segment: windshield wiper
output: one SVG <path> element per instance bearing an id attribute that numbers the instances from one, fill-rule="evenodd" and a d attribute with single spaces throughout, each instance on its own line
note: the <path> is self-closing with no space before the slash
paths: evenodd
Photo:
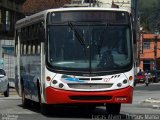
<path id="1" fill-rule="evenodd" d="M 80 43 L 85 49 L 86 47 L 86 45 L 84 40 L 75 27 L 71 22 L 68 22 L 69 27 L 74 31 L 76 37 Z"/>
<path id="2" fill-rule="evenodd" d="M 84 53 L 86 57 L 87 55 L 86 49 L 87 47 L 84 40 L 75 27 L 71 22 L 68 22 L 68 24 L 71 29 L 72 30 L 73 30 L 75 35 L 77 39 L 83 47 Z"/>

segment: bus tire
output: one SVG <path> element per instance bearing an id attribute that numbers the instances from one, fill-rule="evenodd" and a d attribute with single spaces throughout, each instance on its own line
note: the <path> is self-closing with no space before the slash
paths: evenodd
<path id="1" fill-rule="evenodd" d="M 112 103 L 110 104 L 106 104 L 106 110 L 107 114 L 117 115 L 120 114 L 121 104 L 119 103 L 114 103 L 116 104 Z"/>
<path id="2" fill-rule="evenodd" d="M 30 100 L 25 98 L 24 88 L 23 87 L 22 94 L 22 105 L 24 108 L 29 107 L 30 107 L 31 103 L 31 101 Z"/>
<path id="3" fill-rule="evenodd" d="M 9 97 L 9 83 L 7 86 L 7 89 L 4 93 L 4 97 Z"/>
<path id="4" fill-rule="evenodd" d="M 79 104 L 78 109 L 82 111 L 86 110 L 91 112 L 95 110 L 96 109 L 96 105 L 80 105 Z"/>
<path id="5" fill-rule="evenodd" d="M 38 101 L 40 105 L 41 103 L 41 97 L 40 88 L 40 84 L 38 80 L 37 81 L 37 90 L 38 94 L 37 92 L 38 96 Z"/>
<path id="6" fill-rule="evenodd" d="M 46 103 L 41 103 L 40 106 L 41 113 L 44 115 L 48 115 L 48 105 L 44 104 Z"/>

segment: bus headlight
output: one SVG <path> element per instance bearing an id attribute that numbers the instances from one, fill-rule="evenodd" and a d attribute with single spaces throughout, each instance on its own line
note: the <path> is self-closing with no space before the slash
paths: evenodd
<path id="1" fill-rule="evenodd" d="M 57 84 L 58 83 L 57 80 L 53 80 L 52 82 L 53 84 Z"/>
<path id="2" fill-rule="evenodd" d="M 122 83 L 118 83 L 117 86 L 117 87 L 121 87 L 122 85 Z"/>
<path id="3" fill-rule="evenodd" d="M 123 80 L 123 84 L 126 84 L 128 82 L 125 78 L 125 80 Z"/>
<path id="4" fill-rule="evenodd" d="M 54 88 L 64 89 L 65 88 L 65 84 L 55 79 L 53 79 L 51 83 L 51 86 Z"/>
<path id="5" fill-rule="evenodd" d="M 63 88 L 64 86 L 61 82 L 59 85 L 59 88 Z"/>

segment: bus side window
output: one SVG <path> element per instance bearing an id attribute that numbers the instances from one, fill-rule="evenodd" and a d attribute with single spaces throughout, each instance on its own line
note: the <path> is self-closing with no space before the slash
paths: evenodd
<path id="1" fill-rule="evenodd" d="M 35 54 L 37 54 L 37 48 L 38 48 L 37 44 L 37 40 L 35 38 L 34 42 L 35 46 Z"/>
<path id="2" fill-rule="evenodd" d="M 32 54 L 35 54 L 35 42 L 33 40 L 32 50 Z"/>
<path id="3" fill-rule="evenodd" d="M 17 56 L 18 50 L 18 45 L 19 44 L 15 43 L 15 56 Z"/>
<path id="4" fill-rule="evenodd" d="M 16 30 L 15 39 L 15 51 L 14 49 L 15 53 L 15 56 L 17 56 L 18 50 L 18 30 Z"/>
<path id="5" fill-rule="evenodd" d="M 26 44 L 24 42 L 23 49 L 23 55 L 26 55 Z"/>
<path id="6" fill-rule="evenodd" d="M 28 42 L 26 42 L 26 56 L 28 53 L 28 46 L 29 46 Z"/>
<path id="7" fill-rule="evenodd" d="M 32 54 L 31 53 L 31 42 L 29 40 L 28 45 L 28 55 Z"/>
<path id="8" fill-rule="evenodd" d="M 38 44 L 38 48 L 37 53 L 40 54 L 40 44 Z"/>
<path id="9" fill-rule="evenodd" d="M 20 53 L 22 56 L 23 54 L 23 43 L 21 41 Z"/>
<path id="10" fill-rule="evenodd" d="M 39 33 L 38 37 L 39 35 L 39 40 L 42 42 L 46 41 L 45 40 L 45 31 L 44 27 L 43 22 L 41 22 L 38 27 L 40 27 L 37 29 L 39 29 L 38 33 Z"/>
<path id="11" fill-rule="evenodd" d="M 35 54 L 40 54 L 40 42 L 37 38 L 34 42 L 35 46 Z"/>
<path id="12" fill-rule="evenodd" d="M 20 34 L 21 38 L 21 41 L 24 41 L 25 33 L 24 28 L 22 28 L 21 31 L 21 36 Z"/>

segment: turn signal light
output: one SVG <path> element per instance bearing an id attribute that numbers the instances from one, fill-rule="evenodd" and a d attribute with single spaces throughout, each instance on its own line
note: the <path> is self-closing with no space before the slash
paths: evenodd
<path id="1" fill-rule="evenodd" d="M 46 79 L 47 81 L 51 81 L 51 77 L 47 76 Z"/>
<path id="2" fill-rule="evenodd" d="M 133 76 L 130 76 L 129 79 L 130 81 L 133 80 Z"/>

